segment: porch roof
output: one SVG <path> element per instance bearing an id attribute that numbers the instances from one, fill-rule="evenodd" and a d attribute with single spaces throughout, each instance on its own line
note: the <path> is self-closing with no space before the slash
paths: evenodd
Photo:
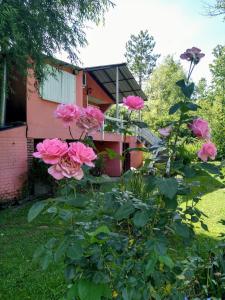
<path id="1" fill-rule="evenodd" d="M 105 65 L 101 66 L 91 67 L 84 68 L 84 71 L 88 72 L 91 76 L 101 87 L 108 95 L 111 98 L 116 102 L 116 77 L 117 69 L 118 67 L 119 79 L 119 102 L 121 103 L 123 98 L 131 95 L 139 96 L 145 100 L 147 100 L 147 97 L 135 79 L 128 67 L 126 63 L 122 63 L 120 64 Z"/>

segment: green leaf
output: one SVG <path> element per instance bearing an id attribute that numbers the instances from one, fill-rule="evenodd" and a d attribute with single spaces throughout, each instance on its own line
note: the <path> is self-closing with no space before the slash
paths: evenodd
<path id="1" fill-rule="evenodd" d="M 190 166 L 186 166 L 188 165 L 184 166 L 183 170 L 184 174 L 187 178 L 191 178 L 195 176 L 196 176 L 196 174 L 195 169 Z"/>
<path id="2" fill-rule="evenodd" d="M 148 128 L 148 124 L 142 121 L 132 121 L 132 123 L 140 128 Z"/>
<path id="3" fill-rule="evenodd" d="M 123 205 L 116 211 L 115 216 L 115 217 L 117 220 L 121 220 L 129 217 L 135 210 L 135 208 L 133 207 L 131 203 L 127 203 Z"/>
<path id="4" fill-rule="evenodd" d="M 171 269 L 174 267 L 174 264 L 172 260 L 169 256 L 165 255 L 166 256 L 159 256 L 159 261 Z"/>
<path id="5" fill-rule="evenodd" d="M 47 211 L 49 214 L 56 214 L 57 212 L 57 207 L 53 206 L 52 206 L 48 208 Z"/>
<path id="6" fill-rule="evenodd" d="M 201 220 L 201 225 L 202 229 L 206 230 L 204 231 L 209 231 L 208 228 L 207 224 L 206 224 L 202 221 Z"/>
<path id="7" fill-rule="evenodd" d="M 59 212 L 59 216 L 62 220 L 66 221 L 70 221 L 72 219 L 73 215 L 72 211 L 68 209 L 60 209 Z"/>
<path id="8" fill-rule="evenodd" d="M 199 110 L 197 109 L 200 108 L 200 106 L 192 102 L 185 102 L 185 106 L 189 109 L 188 110 L 195 111 Z"/>
<path id="9" fill-rule="evenodd" d="M 66 240 L 64 239 L 60 245 L 59 245 L 54 254 L 54 258 L 55 262 L 57 262 L 61 259 L 63 255 L 65 255 L 68 245 L 68 240 Z"/>
<path id="10" fill-rule="evenodd" d="M 177 110 L 181 108 L 182 104 L 181 100 L 180 102 L 177 103 L 171 106 L 169 110 L 169 115 L 170 115 L 174 114 Z"/>
<path id="11" fill-rule="evenodd" d="M 174 178 L 159 178 L 156 180 L 156 184 L 158 188 L 160 193 L 166 197 L 170 199 L 173 199 L 175 196 L 178 190 L 178 184 L 176 179 Z"/>
<path id="12" fill-rule="evenodd" d="M 94 237 L 101 233 L 104 233 L 109 234 L 110 232 L 109 228 L 105 225 L 101 225 L 103 226 L 98 227 L 95 231 L 91 232 L 88 233 L 89 236 L 93 236 Z"/>
<path id="13" fill-rule="evenodd" d="M 200 164 L 199 164 L 201 169 L 202 169 L 212 174 L 219 175 L 221 174 L 220 168 L 211 163 L 204 162 Z"/>
<path id="14" fill-rule="evenodd" d="M 176 222 L 175 225 L 175 230 L 178 235 L 184 238 L 189 239 L 191 236 L 191 231 L 189 227 L 185 224 L 180 222 Z"/>
<path id="15" fill-rule="evenodd" d="M 85 208 L 87 206 L 87 202 L 88 202 L 87 196 L 79 194 L 76 194 L 76 197 L 75 195 L 73 196 L 69 196 L 69 199 L 65 201 L 68 204 L 74 207 L 79 208 Z"/>
<path id="16" fill-rule="evenodd" d="M 187 84 L 186 85 L 185 80 L 182 79 L 182 80 L 177 81 L 176 84 L 177 85 L 181 88 L 181 90 L 183 93 L 187 98 L 191 98 L 192 93 L 193 95 L 194 87 L 194 83 Z"/>
<path id="17" fill-rule="evenodd" d="M 77 288 L 78 286 L 78 295 L 80 298 L 80 300 L 101 300 L 102 296 L 103 297 L 111 298 L 111 291 L 107 285 L 105 284 L 95 284 L 92 282 L 84 280 L 80 280 L 78 283 Z"/>
<path id="18" fill-rule="evenodd" d="M 74 265 L 67 265 L 64 273 L 65 277 L 67 281 L 71 281 L 75 276 L 75 270 Z"/>
<path id="19" fill-rule="evenodd" d="M 83 250 L 81 244 L 78 242 L 74 242 L 76 243 L 71 244 L 67 249 L 66 253 L 69 258 L 74 259 L 80 259 L 83 255 Z"/>
<path id="20" fill-rule="evenodd" d="M 148 276 L 152 274 L 154 272 L 157 261 L 157 259 L 154 255 L 152 258 L 150 258 L 145 268 L 145 274 Z"/>
<path id="21" fill-rule="evenodd" d="M 40 201 L 38 202 L 36 202 L 30 209 L 28 213 L 28 222 L 30 222 L 36 218 L 43 210 L 46 207 L 47 203 L 48 202 Z"/>
<path id="22" fill-rule="evenodd" d="M 97 284 L 102 283 L 106 283 L 110 282 L 110 278 L 109 275 L 103 272 L 98 271 L 97 273 L 96 271 L 93 277 L 93 282 Z"/>
<path id="23" fill-rule="evenodd" d="M 109 148 L 105 148 L 105 150 L 109 158 L 109 159 L 113 159 L 121 157 L 119 156 L 121 155 L 117 152 Z"/>
<path id="24" fill-rule="evenodd" d="M 72 300 L 77 299 L 74 297 L 78 297 L 78 286 L 76 282 L 69 290 L 67 294 L 67 300 Z"/>
<path id="25" fill-rule="evenodd" d="M 43 270 L 46 270 L 51 262 L 53 261 L 53 256 L 51 251 L 46 251 L 45 255 L 40 258 L 40 264 Z"/>
<path id="26" fill-rule="evenodd" d="M 147 211 L 139 211 L 135 213 L 133 220 L 134 225 L 137 227 L 142 227 L 146 225 L 149 219 L 149 215 Z"/>

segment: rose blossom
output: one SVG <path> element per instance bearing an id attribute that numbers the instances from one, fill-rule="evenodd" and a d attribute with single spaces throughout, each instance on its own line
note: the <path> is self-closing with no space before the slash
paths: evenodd
<path id="1" fill-rule="evenodd" d="M 69 157 L 74 161 L 77 163 L 81 164 L 85 164 L 88 166 L 93 167 L 95 163 L 91 162 L 97 158 L 97 157 L 92 148 L 87 146 L 80 142 L 74 142 L 69 144 L 70 146 L 68 152 Z"/>
<path id="2" fill-rule="evenodd" d="M 129 96 L 125 98 L 123 98 L 123 104 L 129 108 L 127 109 L 134 110 L 141 110 L 144 106 L 144 101 L 141 97 L 135 96 Z"/>
<path id="3" fill-rule="evenodd" d="M 215 144 L 214 144 L 210 141 L 206 142 L 208 143 L 203 144 L 201 149 L 198 152 L 198 156 L 202 161 L 206 162 L 208 159 L 209 158 L 213 160 L 214 160 L 217 154 L 217 150 Z"/>
<path id="4" fill-rule="evenodd" d="M 168 137 L 172 131 L 172 126 L 167 126 L 169 127 L 161 128 L 158 130 L 161 135 L 165 137 Z"/>
<path id="5" fill-rule="evenodd" d="M 81 113 L 80 112 L 80 108 L 77 106 L 73 104 L 59 104 L 57 108 L 54 114 L 55 114 L 55 117 L 62 120 L 64 124 L 65 127 L 67 127 L 71 125 L 71 123 L 79 118 Z"/>
<path id="6" fill-rule="evenodd" d="M 57 138 L 53 138 L 55 139 L 46 139 L 42 142 L 37 144 L 36 148 L 38 152 L 34 152 L 33 155 L 34 157 L 38 158 L 42 158 L 43 161 L 48 164 L 57 164 L 62 156 L 68 151 L 68 147 L 67 143 L 62 141 Z"/>
<path id="7" fill-rule="evenodd" d="M 104 119 L 104 115 L 99 108 L 95 107 L 88 106 L 87 108 L 82 109 L 81 114 L 77 121 L 77 126 L 83 130 L 90 133 L 90 132 L 97 131 L 102 126 Z"/>
<path id="8" fill-rule="evenodd" d="M 196 118 L 198 119 L 193 120 L 192 124 L 189 125 L 189 127 L 198 138 L 207 139 L 211 138 L 210 137 L 210 130 L 208 122 L 205 120 L 200 118 Z"/>
<path id="9" fill-rule="evenodd" d="M 67 155 L 63 156 L 58 163 L 48 168 L 48 173 L 52 176 L 57 180 L 63 179 L 64 177 L 68 178 L 72 178 L 72 177 L 78 180 L 80 180 L 83 178 L 84 174 L 80 164 L 74 161 Z"/>
<path id="10" fill-rule="evenodd" d="M 181 57 L 179 58 L 184 59 L 188 61 L 192 61 L 195 63 L 193 64 L 198 64 L 201 58 L 202 58 L 206 55 L 203 53 L 202 54 L 200 49 L 196 47 L 192 47 L 191 49 L 187 49 L 187 50 L 179 56 Z"/>

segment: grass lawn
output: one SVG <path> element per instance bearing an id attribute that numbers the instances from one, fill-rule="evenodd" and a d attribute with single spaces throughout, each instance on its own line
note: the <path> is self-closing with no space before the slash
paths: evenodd
<path id="1" fill-rule="evenodd" d="M 39 300 L 62 299 L 63 293 L 66 287 L 63 274 L 62 264 L 52 266 L 45 272 L 41 270 L 36 264 L 32 263 L 32 256 L 34 251 L 38 245 L 45 242 L 52 236 L 58 236 L 62 235 L 62 229 L 59 224 L 50 223 L 44 215 L 31 224 L 27 223 L 27 214 L 30 204 L 18 207 L 14 207 L 0 211 L 0 300 L 24 300 L 28 299 Z M 220 219 L 225 219 L 225 189 L 221 187 L 221 183 L 208 175 L 204 174 L 198 178 L 203 184 L 203 191 L 207 193 L 198 204 L 198 208 L 205 212 L 209 218 L 205 220 L 209 229 L 208 233 L 197 227 L 198 239 L 197 247 L 208 248 L 214 244 L 219 233 L 224 231 L 222 224 L 218 223 Z"/>
<path id="2" fill-rule="evenodd" d="M 30 205 L 25 205 L 27 206 L 10 208 L 0 212 L 0 295 L 0 299 L 3 300 L 23 300 L 27 299 L 40 300 L 60 299 L 63 294 L 62 292 L 65 288 L 64 277 L 62 271 L 62 265 L 51 267 L 45 272 L 39 269 L 39 267 L 32 262 L 32 256 L 34 251 L 40 243 L 47 241 L 52 235 L 56 236 L 61 234 L 62 230 L 60 227 L 53 224 L 49 224 L 45 219 L 41 217 L 31 224 L 27 223 L 27 213 Z"/>

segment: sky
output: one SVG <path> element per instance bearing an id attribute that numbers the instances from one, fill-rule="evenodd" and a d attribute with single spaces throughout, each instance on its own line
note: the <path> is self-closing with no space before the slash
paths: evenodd
<path id="1" fill-rule="evenodd" d="M 156 44 L 154 52 L 161 54 L 158 64 L 162 62 L 165 57 L 170 54 L 174 55 L 175 59 L 179 60 L 179 55 L 187 49 L 193 46 L 200 48 L 206 55 L 199 64 L 193 75 L 193 80 L 198 80 L 203 77 L 210 81 L 210 73 L 208 65 L 213 61 L 212 49 L 218 44 L 225 44 L 225 24 L 221 16 L 215 17 L 208 17 L 205 13 L 205 2 L 211 3 L 215 0 L 112 0 L 117 5 L 108 11 L 105 16 L 105 24 L 101 23 L 100 25 L 89 24 L 86 31 L 88 43 L 88 47 L 80 49 L 80 59 L 85 67 L 125 62 L 124 56 L 126 43 L 129 39 L 131 34 L 138 34 L 140 30 L 148 30 L 150 34 L 154 37 Z M 187 68 L 188 63 L 183 60 L 182 65 Z M 65 54 L 60 57 L 65 59 Z"/>

